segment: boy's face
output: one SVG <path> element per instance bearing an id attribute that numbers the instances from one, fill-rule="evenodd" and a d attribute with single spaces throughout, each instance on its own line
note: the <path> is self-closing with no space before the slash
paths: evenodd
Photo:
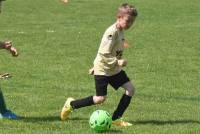
<path id="1" fill-rule="evenodd" d="M 130 28 L 135 20 L 135 17 L 129 15 L 125 15 L 118 18 L 118 23 L 121 29 L 125 29 L 125 30 Z"/>

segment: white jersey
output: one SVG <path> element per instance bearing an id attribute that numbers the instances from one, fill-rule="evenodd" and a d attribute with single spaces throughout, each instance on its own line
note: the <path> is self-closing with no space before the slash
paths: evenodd
<path id="1" fill-rule="evenodd" d="M 125 42 L 123 31 L 121 31 L 116 27 L 116 23 L 112 25 L 105 31 L 105 32 L 102 38 L 100 46 L 96 57 L 94 61 L 94 75 L 100 75 L 111 76 L 116 74 L 120 72 L 121 71 L 121 67 L 117 64 L 117 60 L 120 59 L 121 59 L 124 47 L 123 49 L 124 40 Z"/>

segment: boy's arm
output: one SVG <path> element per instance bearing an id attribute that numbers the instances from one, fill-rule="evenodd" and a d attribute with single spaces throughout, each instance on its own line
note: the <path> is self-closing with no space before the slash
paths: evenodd
<path id="1" fill-rule="evenodd" d="M 111 53 L 99 53 L 103 59 L 104 62 L 110 66 L 113 66 L 117 64 L 118 59 L 114 56 L 111 55 Z"/>
<path id="2" fill-rule="evenodd" d="M 103 58 L 106 63 L 110 66 L 115 66 L 117 64 L 119 66 L 123 67 L 127 65 L 127 61 L 124 59 L 118 59 L 115 57 L 109 54 L 105 55 L 106 54 L 102 55 Z"/>
<path id="3" fill-rule="evenodd" d="M 6 50 L 10 49 L 11 45 L 12 46 L 10 42 L 11 41 L 1 42 L 0 40 L 0 49 L 8 49 Z"/>
<path id="4" fill-rule="evenodd" d="M 93 75 L 94 73 L 94 67 L 92 67 L 91 69 L 90 67 L 88 74 Z"/>
<path id="5" fill-rule="evenodd" d="M 17 49 L 12 46 L 12 42 L 10 41 L 6 41 L 4 42 L 0 42 L 0 49 L 5 49 L 9 51 L 12 55 L 12 56 L 16 56 L 14 57 L 18 56 L 18 54 Z"/>

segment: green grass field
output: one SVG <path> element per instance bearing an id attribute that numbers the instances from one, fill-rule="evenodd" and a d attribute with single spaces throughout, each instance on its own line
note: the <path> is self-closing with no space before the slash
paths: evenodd
<path id="1" fill-rule="evenodd" d="M 19 58 L 13 58 L 5 51 L 1 50 L 0 59 L 0 72 L 10 72 L 14 77 L 7 81 L 1 81 L 1 85 L 7 103 L 7 107 L 22 117 L 20 120 L 0 120 L 0 134 L 87 134 L 94 133 L 89 127 L 88 120 L 92 112 L 98 109 L 105 110 L 112 113 L 116 107 L 120 98 L 124 91 L 120 89 L 116 93 L 110 86 L 108 92 L 108 100 L 102 105 L 94 106 L 80 109 L 72 113 L 70 120 L 63 122 L 59 120 L 60 111 L 67 97 L 72 96 L 76 98 L 80 98 L 95 94 L 93 77 L 88 75 L 88 70 L 92 65 L 98 49 L 101 37 L 107 27 L 114 23 L 115 19 L 115 14 L 118 7 L 124 0 L 72 0 L 66 5 L 61 4 L 58 0 L 7 0 L 3 5 L 3 11 L 0 17 L 0 40 L 8 39 L 13 41 L 20 54 Z M 133 123 L 133 127 L 122 128 L 113 126 L 108 133 L 141 134 L 200 134 L 200 38 L 200 0 L 195 0 L 125 0 L 137 7 L 139 15 L 133 28 L 124 33 L 131 47 L 124 52 L 124 58 L 128 60 L 128 66 L 124 69 L 133 82 L 136 88 L 136 93 L 129 108 L 124 115 L 124 119 Z"/>

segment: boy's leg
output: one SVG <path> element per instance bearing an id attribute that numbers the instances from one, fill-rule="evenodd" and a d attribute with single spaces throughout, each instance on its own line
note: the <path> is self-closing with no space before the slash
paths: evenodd
<path id="1" fill-rule="evenodd" d="M 106 100 L 106 96 L 90 96 L 85 98 L 72 101 L 71 101 L 70 105 L 71 105 L 73 109 L 76 109 L 84 107 L 93 105 L 102 103 Z"/>
<path id="2" fill-rule="evenodd" d="M 7 108 L 6 110 L 6 106 L 4 98 L 3 93 L 0 87 L 0 113 L 2 113 L 2 114 L 6 112 Z"/>
<path id="3" fill-rule="evenodd" d="M 6 106 L 2 91 L 0 88 L 0 110 L 1 118 L 14 119 L 18 119 L 18 116 L 14 113 L 6 108 Z"/>
<path id="4" fill-rule="evenodd" d="M 112 118 L 113 121 L 122 117 L 123 114 L 129 105 L 132 97 L 134 93 L 134 88 L 131 82 L 130 81 L 128 82 L 123 85 L 122 84 L 122 88 L 126 89 L 125 90 L 125 95 L 124 93 L 119 103 L 117 108 L 114 112 Z"/>
<path id="5" fill-rule="evenodd" d="M 134 93 L 134 88 L 131 82 L 130 81 L 130 80 L 126 74 L 125 71 L 122 70 L 117 74 L 109 77 L 109 84 L 116 90 L 120 87 L 124 88 L 125 89 L 125 93 L 122 97 L 118 105 L 116 110 L 114 112 L 112 118 L 113 121 L 122 117 L 123 114 L 130 103 L 132 97 Z"/>
<path id="6" fill-rule="evenodd" d="M 75 100 L 72 98 L 68 98 L 63 107 L 61 113 L 61 120 L 66 120 L 71 112 L 76 109 L 82 108 L 83 107 L 90 106 L 92 105 L 101 103 L 105 101 L 106 97 L 107 96 L 91 96 L 84 98 Z"/>
<path id="7" fill-rule="evenodd" d="M 61 120 L 65 120 L 67 119 L 69 114 L 75 109 L 81 108 L 83 107 L 90 106 L 96 104 L 102 103 L 106 100 L 107 88 L 108 83 L 107 78 L 106 76 L 94 76 L 95 80 L 96 92 L 96 96 L 91 96 L 81 99 L 74 100 L 73 98 L 68 98 L 63 107 L 61 113 Z"/>
<path id="8" fill-rule="evenodd" d="M 85 98 L 75 100 L 70 103 L 70 105 L 71 105 L 73 109 L 77 109 L 83 107 L 90 106 L 94 104 L 93 97 L 94 96 L 90 96 Z"/>

